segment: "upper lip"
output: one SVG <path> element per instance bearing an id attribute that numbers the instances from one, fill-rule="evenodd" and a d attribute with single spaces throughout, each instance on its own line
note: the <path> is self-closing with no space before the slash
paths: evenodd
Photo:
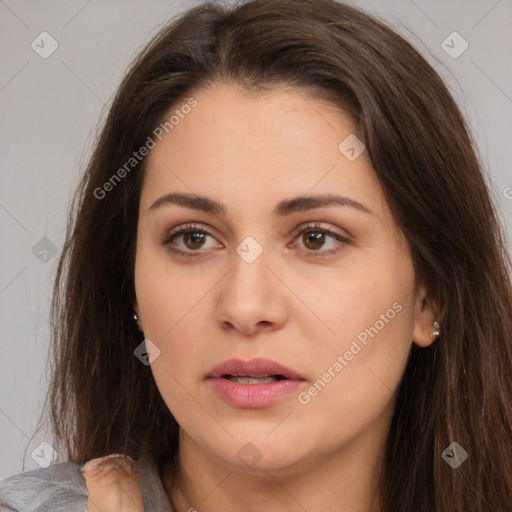
<path id="1" fill-rule="evenodd" d="M 216 378 L 223 377 L 227 375 L 232 376 L 281 376 L 290 379 L 304 380 L 304 378 L 296 372 L 272 360 L 261 358 L 257 358 L 248 361 L 244 361 L 239 359 L 231 359 L 223 362 L 213 368 L 206 377 L 211 378 Z"/>

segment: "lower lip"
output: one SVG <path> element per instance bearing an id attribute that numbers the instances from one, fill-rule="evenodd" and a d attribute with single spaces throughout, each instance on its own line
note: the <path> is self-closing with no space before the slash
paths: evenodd
<path id="1" fill-rule="evenodd" d="M 244 408 L 262 408 L 270 406 L 276 403 L 285 396 L 295 392 L 304 384 L 305 380 L 285 379 L 269 383 L 257 384 L 241 384 L 230 381 L 224 378 L 209 378 L 217 395 L 225 402 L 235 407 Z"/>

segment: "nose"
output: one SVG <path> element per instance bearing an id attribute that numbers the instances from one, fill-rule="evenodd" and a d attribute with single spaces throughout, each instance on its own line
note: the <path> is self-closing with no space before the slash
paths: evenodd
<path id="1" fill-rule="evenodd" d="M 233 267 L 221 282 L 221 291 L 218 298 L 216 315 L 221 328 L 227 331 L 238 331 L 247 336 L 252 336 L 263 331 L 270 331 L 280 328 L 287 320 L 286 287 L 280 279 L 277 272 L 270 266 L 265 251 L 254 261 L 248 262 L 235 253 Z"/>

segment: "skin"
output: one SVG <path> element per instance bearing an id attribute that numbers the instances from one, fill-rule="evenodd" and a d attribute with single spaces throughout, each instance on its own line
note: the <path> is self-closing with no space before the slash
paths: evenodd
<path id="1" fill-rule="evenodd" d="M 355 131 L 351 119 L 342 111 L 299 90 L 280 88 L 255 96 L 234 85 L 220 83 L 194 93 L 198 105 L 151 150 L 141 193 L 135 269 L 136 300 L 134 304 L 144 335 L 161 351 L 150 367 L 162 397 L 180 426 L 179 474 L 172 476 L 166 471 L 164 481 L 171 502 L 179 512 L 194 508 L 200 511 L 358 511 L 378 510 L 378 479 L 398 387 L 412 343 L 427 347 L 432 341 L 434 314 L 421 283 L 416 283 L 410 251 L 391 214 L 366 152 L 351 162 L 337 149 L 340 142 Z M 271 358 L 306 378 L 300 391 L 307 391 L 350 347 L 358 334 L 374 324 L 397 302 L 402 308 L 307 405 L 300 403 L 295 392 L 266 409 L 242 409 L 227 404 L 216 395 L 205 376 L 215 365 L 234 357 L 247 360 L 257 357 Z M 366 213 L 349 206 L 330 206 L 294 213 L 281 219 L 272 216 L 276 203 L 297 196 L 337 193 L 363 203 L 372 213 Z M 172 192 L 200 194 L 226 205 L 226 217 L 171 204 L 149 209 L 158 198 Z M 202 245 L 182 235 L 170 242 L 173 248 L 202 253 L 195 257 L 178 256 L 161 243 L 172 229 L 189 223 L 199 224 L 208 234 Z M 324 244 L 311 242 L 307 234 L 294 236 L 294 228 L 315 223 L 349 240 L 345 244 L 326 234 Z M 256 260 L 248 264 L 235 249 L 249 235 L 264 249 Z M 250 441 L 262 457 L 250 468 L 237 457 L 238 451 Z M 339 248 L 338 253 L 325 256 L 317 254 Z"/>
<path id="2" fill-rule="evenodd" d="M 132 460 L 127 457 L 116 454 L 90 460 L 80 469 L 85 480 L 88 493 L 87 504 L 87 512 L 112 512 L 116 511 L 131 512 L 144 511 L 143 498 L 136 467 Z"/>

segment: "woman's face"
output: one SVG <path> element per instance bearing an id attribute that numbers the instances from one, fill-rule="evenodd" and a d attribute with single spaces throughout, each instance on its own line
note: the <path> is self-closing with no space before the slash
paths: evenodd
<path id="1" fill-rule="evenodd" d="M 408 246 L 398 231 L 365 151 L 354 137 L 353 123 L 343 112 L 300 91 L 280 89 L 254 97 L 237 88 L 219 84 L 193 95 L 198 104 L 190 108 L 172 107 L 177 116 L 150 151 L 141 195 L 135 270 L 136 305 L 145 335 L 160 352 L 150 366 L 161 394 L 181 428 L 181 440 L 202 454 L 229 466 L 281 470 L 304 467 L 363 442 L 380 447 L 387 435 L 395 396 L 413 340 L 420 345 L 429 345 L 433 319 L 421 286 L 415 288 L 414 271 Z"/>

